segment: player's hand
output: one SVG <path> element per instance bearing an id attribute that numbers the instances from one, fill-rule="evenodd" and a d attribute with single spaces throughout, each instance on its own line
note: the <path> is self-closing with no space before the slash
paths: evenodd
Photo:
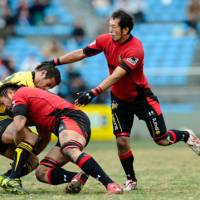
<path id="1" fill-rule="evenodd" d="M 40 64 L 36 67 L 36 69 L 40 69 L 42 67 L 55 67 L 56 65 L 60 65 L 61 64 L 58 58 L 56 58 L 54 59 L 49 61 L 45 61 Z"/>
<path id="2" fill-rule="evenodd" d="M 75 101 L 75 104 L 80 106 L 81 105 L 86 105 L 90 103 L 95 96 L 93 92 L 91 91 L 93 90 L 88 90 L 90 91 L 86 91 L 77 93 L 77 97 Z"/>
<path id="3" fill-rule="evenodd" d="M 40 64 L 35 68 L 38 69 L 38 70 L 43 67 L 51 67 L 49 68 L 57 66 L 55 65 L 53 60 L 49 61 L 45 61 Z"/>

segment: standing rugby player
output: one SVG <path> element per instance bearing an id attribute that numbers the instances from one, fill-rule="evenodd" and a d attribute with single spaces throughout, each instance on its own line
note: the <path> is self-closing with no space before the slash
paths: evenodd
<path id="1" fill-rule="evenodd" d="M 129 14 L 122 10 L 119 10 L 113 13 L 109 21 L 109 33 L 100 35 L 96 39 L 96 40 L 83 49 L 79 49 L 68 53 L 60 57 L 50 61 L 43 62 L 40 66 L 50 65 L 55 66 L 79 61 L 87 57 L 96 55 L 103 52 L 107 61 L 110 75 L 103 80 L 97 87 L 90 90 L 78 93 L 78 97 L 75 102 L 77 105 L 85 105 L 91 102 L 93 98 L 110 88 L 111 90 L 111 106 L 113 118 L 113 127 L 118 149 L 118 155 L 127 178 L 123 189 L 126 191 L 135 189 L 137 184 L 137 180 L 133 166 L 134 156 L 130 146 L 130 136 L 135 114 L 140 120 L 144 120 L 152 137 L 156 144 L 166 146 L 174 144 L 181 141 L 187 144 L 196 154 L 200 155 L 200 139 L 190 130 L 177 130 L 173 129 L 167 130 L 158 99 L 152 91 L 144 74 L 143 66 L 144 62 L 144 52 L 142 43 L 139 39 L 131 34 L 134 23 L 132 18 Z"/>

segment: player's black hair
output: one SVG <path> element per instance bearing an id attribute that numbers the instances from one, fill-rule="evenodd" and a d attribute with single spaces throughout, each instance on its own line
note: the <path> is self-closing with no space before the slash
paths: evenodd
<path id="1" fill-rule="evenodd" d="M 114 12 L 113 12 L 111 17 L 114 19 L 118 18 L 119 20 L 120 18 L 119 25 L 121 28 L 122 29 L 127 27 L 128 29 L 129 27 L 129 32 L 127 33 L 130 33 L 134 26 L 134 20 L 132 16 L 123 10 L 120 9 L 118 10 Z"/>
<path id="2" fill-rule="evenodd" d="M 44 65 L 46 66 L 38 65 L 35 69 L 35 71 L 43 71 L 43 70 L 47 71 L 46 78 L 55 78 L 56 83 L 58 86 L 61 81 L 61 77 L 60 72 L 56 67 L 50 66 Z"/>
<path id="3" fill-rule="evenodd" d="M 23 86 L 24 85 L 20 85 L 11 83 L 6 83 L 0 86 L 0 96 L 6 96 L 7 94 L 8 89 L 14 90 L 15 91 L 19 89 L 19 88 Z"/>

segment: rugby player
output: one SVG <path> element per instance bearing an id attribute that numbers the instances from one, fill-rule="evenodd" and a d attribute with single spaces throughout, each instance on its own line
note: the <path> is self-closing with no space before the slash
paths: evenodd
<path id="1" fill-rule="evenodd" d="M 60 73 L 58 69 L 46 66 L 44 67 L 37 67 L 34 71 L 20 72 L 15 73 L 4 80 L 0 82 L 0 86 L 4 83 L 15 83 L 21 85 L 23 85 L 29 87 L 38 87 L 47 90 L 59 84 L 61 80 L 60 75 Z M 10 128 L 9 124 L 12 122 L 12 119 L 6 111 L 4 106 L 0 104 L 0 154 L 10 159 L 13 159 L 13 155 L 15 147 L 13 135 L 9 130 Z M 25 175 L 31 172 L 38 164 L 38 158 L 33 154 L 32 154 L 29 159 L 23 170 L 23 175 Z M 42 138 L 39 138 L 38 145 L 37 143 L 35 150 L 34 148 L 34 152 L 36 155 L 38 154 L 45 148 L 48 143 L 50 138 L 46 137 Z M 11 170 L 8 170 L 7 172 L 1 175 L 0 176 L 0 186 L 2 186 L 1 184 L 6 177 L 10 176 Z M 22 138 L 23 137 L 29 129 L 24 129 L 20 134 Z M 34 139 L 35 135 L 34 132 L 32 136 Z"/>
<path id="2" fill-rule="evenodd" d="M 38 66 L 34 71 L 30 72 L 19 72 L 12 75 L 3 80 L 0 84 L 7 83 L 14 83 L 32 88 L 36 87 L 47 90 L 59 84 L 61 80 L 59 71 L 57 68 L 46 66 Z M 17 175 L 18 178 L 16 178 L 8 183 L 14 187 L 5 188 L 7 191 L 17 193 L 23 193 L 25 192 L 22 187 L 21 180 L 19 178 L 28 174 L 37 167 L 39 162 L 37 157 L 34 155 L 38 155 L 48 144 L 50 138 L 43 134 L 39 133 L 40 130 L 37 130 L 39 134 L 38 142 L 34 146 L 33 152 L 30 156 L 27 163 L 24 166 L 22 173 Z M 0 154 L 10 159 L 13 159 L 15 147 L 13 135 L 10 129 L 10 123 L 12 122 L 12 118 L 6 113 L 4 105 L 0 105 Z M 67 186 L 67 193 L 76 193 L 80 192 L 82 186 L 85 182 L 87 180 L 88 176 L 83 173 L 79 173 L 71 172 L 69 177 L 69 172 L 64 169 L 60 168 L 61 173 L 57 172 L 59 174 L 62 181 L 51 184 L 59 184 L 63 183 L 70 182 Z M 28 133 L 30 140 L 37 140 L 34 133 L 30 134 L 30 129 L 26 128 L 20 132 L 21 140 L 25 140 L 25 137 Z M 11 176 L 11 168 L 0 176 L 0 187 L 4 187 L 2 184 L 5 179 Z M 60 149 L 56 146 L 55 147 L 56 149 Z M 21 185 L 18 189 L 19 184 Z M 17 142 L 20 143 L 20 141 Z M 62 178 L 67 177 L 68 178 Z"/>
<path id="3" fill-rule="evenodd" d="M 134 161 L 134 156 L 130 146 L 130 136 L 135 114 L 140 120 L 144 120 L 152 137 L 156 144 L 166 146 L 174 144 L 180 141 L 184 142 L 198 155 L 200 155 L 200 139 L 190 130 L 175 130 L 173 129 L 167 130 L 158 99 L 152 91 L 143 70 L 144 58 L 144 53 L 143 46 L 140 40 L 131 34 L 134 23 L 133 19 L 129 14 L 122 10 L 117 10 L 112 15 L 109 21 L 109 33 L 97 36 L 96 40 L 83 49 L 75 50 L 52 60 L 41 63 L 41 66 L 49 65 L 54 66 L 76 62 L 81 60 L 87 57 L 96 55 L 103 52 L 107 60 L 110 75 L 103 80 L 97 87 L 90 90 L 78 93 L 78 97 L 75 101 L 77 105 L 85 105 L 91 102 L 93 98 L 97 96 L 111 87 L 111 106 L 113 118 L 113 128 L 118 150 L 118 155 L 123 168 L 126 175 L 127 179 L 124 185 L 124 190 L 135 190 L 137 183 L 137 179 L 133 165 Z"/>
<path id="4" fill-rule="evenodd" d="M 76 106 L 66 101 L 60 97 L 47 91 L 36 88 L 20 87 L 14 84 L 5 84 L 0 87 L 0 101 L 8 110 L 12 109 L 13 115 L 13 121 L 11 124 L 12 133 L 17 137 L 18 133 L 25 127 L 27 121 L 35 126 L 46 134 L 55 133 L 58 137 L 60 145 L 59 151 L 50 151 L 46 157 L 42 160 L 36 172 L 36 176 L 40 181 L 48 183 L 56 180 L 52 180 L 52 170 L 55 174 L 57 171 L 56 167 L 59 166 L 60 158 L 65 157 L 67 161 L 71 161 L 81 168 L 85 173 L 95 178 L 102 183 L 110 194 L 122 194 L 122 188 L 110 178 L 99 165 L 92 156 L 82 151 L 87 145 L 90 139 L 90 123 L 89 119 L 85 113 L 77 109 Z M 20 160 L 16 159 L 12 167 L 12 173 L 20 171 L 25 163 L 31 148 L 30 143 L 25 145 L 29 145 L 29 149 L 22 146 L 16 148 L 16 152 L 20 147 Z M 7 181 L 3 180 L 5 185 L 9 184 L 10 179 Z M 57 174 L 57 179 L 60 179 Z"/>

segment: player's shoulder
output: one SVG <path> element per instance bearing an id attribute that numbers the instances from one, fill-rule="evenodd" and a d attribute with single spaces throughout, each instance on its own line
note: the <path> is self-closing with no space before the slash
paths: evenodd
<path id="1" fill-rule="evenodd" d="M 20 87 L 15 93 L 13 97 L 14 101 L 15 100 L 19 98 L 22 99 L 20 98 L 25 98 L 27 94 L 28 95 L 30 92 L 31 91 L 27 91 L 26 88 L 27 87 Z"/>
<path id="2" fill-rule="evenodd" d="M 31 76 L 31 72 L 27 71 L 28 72 L 17 72 L 9 76 L 3 80 L 3 82 L 7 82 L 16 83 L 20 81 L 22 81 L 26 79 L 29 79 Z"/>
<path id="3" fill-rule="evenodd" d="M 24 72 L 19 72 L 15 74 L 14 73 L 13 80 L 10 81 L 16 83 L 17 83 L 21 85 L 23 85 L 29 87 L 35 87 L 33 79 L 33 76 L 31 71 L 28 71 Z"/>
<path id="4" fill-rule="evenodd" d="M 132 37 L 128 40 L 130 41 L 126 43 L 128 44 L 123 47 L 125 47 L 123 52 L 125 56 L 128 56 L 133 55 L 139 58 L 143 59 L 144 53 L 144 49 L 142 43 L 137 37 L 133 36 L 130 36 Z"/>
<path id="5" fill-rule="evenodd" d="M 25 77 L 30 76 L 32 72 L 30 71 L 25 71 L 21 72 L 17 72 L 10 76 L 19 77 L 23 77 L 21 76 Z"/>
<path id="6" fill-rule="evenodd" d="M 29 92 L 32 92 L 32 88 L 24 86 L 23 86 L 19 88 L 16 93 L 25 94 L 27 94 L 28 96 Z"/>
<path id="7" fill-rule="evenodd" d="M 131 51 L 139 51 L 143 52 L 144 50 L 143 45 L 140 39 L 139 40 L 136 36 L 132 36 L 132 38 L 131 38 L 129 47 L 131 48 L 128 48 L 133 50 Z M 135 46 L 134 47 L 134 48 L 131 47 Z"/>
<path id="8" fill-rule="evenodd" d="M 112 36 L 108 33 L 104 34 L 101 34 L 96 37 L 96 40 L 104 42 L 112 39 Z"/>

